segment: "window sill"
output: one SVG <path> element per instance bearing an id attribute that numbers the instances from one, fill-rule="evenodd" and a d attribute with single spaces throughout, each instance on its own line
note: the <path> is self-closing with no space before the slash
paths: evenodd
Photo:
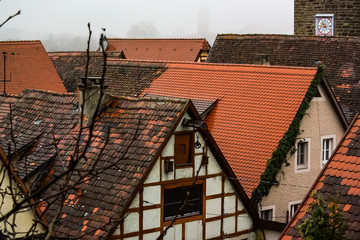
<path id="1" fill-rule="evenodd" d="M 198 215 L 186 216 L 181 217 L 181 216 L 178 217 L 174 223 L 174 224 L 178 224 L 181 223 L 194 221 L 203 219 L 203 215 L 201 214 Z M 166 226 L 170 225 L 173 220 L 173 217 L 172 219 L 164 220 L 163 222 L 164 226 Z"/>

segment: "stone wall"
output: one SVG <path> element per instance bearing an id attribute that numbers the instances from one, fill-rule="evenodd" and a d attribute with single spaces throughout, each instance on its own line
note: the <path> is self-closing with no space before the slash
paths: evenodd
<path id="1" fill-rule="evenodd" d="M 334 14 L 335 22 L 335 36 L 339 37 L 350 36 L 360 37 L 360 1 L 350 0 L 295 0 L 294 23 L 294 31 L 295 35 L 315 35 L 315 14 Z"/>

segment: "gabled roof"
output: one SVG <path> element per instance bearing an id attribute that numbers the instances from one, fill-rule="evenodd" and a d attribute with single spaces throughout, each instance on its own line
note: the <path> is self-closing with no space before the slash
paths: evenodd
<path id="1" fill-rule="evenodd" d="M 154 79 L 149 87 L 143 91 L 143 95 L 160 95 L 168 97 L 190 98 L 194 100 L 202 100 L 211 101 L 218 99 L 217 103 L 205 119 L 210 131 L 236 174 L 248 195 L 259 183 L 260 175 L 264 172 L 267 161 L 271 156 L 279 141 L 287 130 L 297 111 L 317 70 L 312 68 L 276 67 L 241 65 L 209 64 L 172 62 L 165 64 L 165 69 L 158 77 Z M 120 65 L 125 61 L 118 61 Z"/>
<path id="2" fill-rule="evenodd" d="M 350 239 L 360 239 L 360 179 L 360 115 L 357 115 L 343 138 L 330 158 L 307 195 L 297 212 L 287 226 L 284 231 L 281 239 L 298 239 L 300 235 L 296 228 L 306 220 L 309 215 L 306 211 L 313 199 L 309 194 L 314 190 L 322 194 L 323 198 L 327 200 L 337 194 L 340 205 L 340 210 L 343 214 L 348 227 L 345 238 Z"/>
<path id="3" fill-rule="evenodd" d="M 268 59 L 270 65 L 293 66 L 312 67 L 316 66 L 320 63 L 325 65 L 325 77 L 328 81 L 347 118 L 348 122 L 352 120 L 356 113 L 360 111 L 360 84 L 359 80 L 360 70 L 360 38 L 341 38 L 327 37 L 305 36 L 281 35 L 248 35 L 226 34 L 219 34 L 216 39 L 207 59 L 207 62 L 220 63 L 253 64 L 256 57 L 261 55 Z"/>
<path id="4" fill-rule="evenodd" d="M 85 72 L 87 60 L 87 53 L 83 51 L 79 52 L 72 51 L 70 52 L 49 52 L 48 55 L 52 61 L 54 65 L 56 70 L 63 82 L 68 92 L 77 93 L 77 84 L 80 79 L 85 77 Z M 101 76 L 101 72 L 103 63 L 103 56 L 102 52 L 89 52 L 90 58 L 88 76 Z M 123 52 L 108 52 L 107 54 L 109 58 L 115 58 L 124 59 L 125 57 Z"/>
<path id="5" fill-rule="evenodd" d="M 115 38 L 108 38 L 108 44 L 107 51 L 123 51 L 128 59 L 156 60 L 179 61 L 191 61 L 193 62 L 197 60 L 201 51 L 210 51 L 210 46 L 205 38 L 197 39 L 137 39 Z"/>
<path id="6" fill-rule="evenodd" d="M 5 153 L 19 154 L 23 152 L 27 152 L 27 157 L 19 161 L 18 166 L 18 174 L 21 179 L 28 177 L 36 170 L 42 167 L 50 159 L 55 157 L 57 153 L 54 143 L 54 135 L 61 139 L 69 134 L 72 126 L 76 124 L 78 120 L 77 103 L 76 95 L 74 94 L 48 92 L 40 90 L 24 90 L 23 92 L 12 105 L 12 115 L 11 113 L 12 122 L 9 114 L 0 121 L 0 145 Z M 14 136 L 16 143 L 10 140 L 11 136 L 10 124 L 11 122 Z M 7 102 L 10 97 L 2 97 L 3 103 Z"/>
<path id="7" fill-rule="evenodd" d="M 4 86 L 3 82 L 4 78 L 4 56 L 3 52 L 6 52 L 6 80 L 11 80 L 10 82 L 6 82 L 6 94 L 20 94 L 25 89 L 40 89 L 65 93 L 66 90 L 43 46 L 40 41 L 4 41 L 0 43 L 0 50 L 1 54 L 0 59 L 0 93 L 4 93 Z"/>
<path id="8" fill-rule="evenodd" d="M 171 134 L 186 112 L 195 119 L 201 119 L 190 100 L 147 98 L 128 98 L 111 96 L 109 101 L 97 119 L 94 130 L 94 138 L 89 147 L 85 158 L 81 160 L 77 168 L 82 174 L 93 167 L 97 174 L 91 177 L 83 176 L 75 189 L 67 194 L 60 222 L 56 224 L 55 233 L 57 237 L 64 237 L 91 238 L 96 239 L 106 237 L 114 227 L 118 226 L 125 209 L 129 206 L 139 187 L 146 177 L 168 140 Z M 32 146 L 27 149 L 27 165 L 18 164 L 17 174 L 21 175 L 27 169 L 32 171 L 37 170 L 36 166 L 45 165 L 40 171 L 49 173 L 52 179 L 61 174 L 64 170 L 74 149 L 75 137 L 79 130 L 76 96 L 72 94 L 61 94 L 43 91 L 27 90 L 19 98 L 13 107 L 13 129 L 20 150 L 26 144 Z M 262 222 L 258 220 L 257 214 L 224 157 L 208 131 L 201 131 L 224 172 L 229 177 L 248 212 L 254 221 L 254 226 L 264 227 Z M 40 196 L 50 202 L 55 199 L 47 198 L 57 192 L 62 183 L 61 179 Z M 56 213 L 61 203 L 55 201 L 45 212 L 45 216 L 49 223 Z M 6 117 L 1 124 L 0 135 L 0 140 L 9 138 L 8 126 Z M 71 179 L 76 182 L 78 172 L 74 172 Z M 81 138 L 82 147 L 86 138 Z M 8 146 L 1 141 L 2 146 Z M 15 151 L 13 145 L 11 151 Z"/>

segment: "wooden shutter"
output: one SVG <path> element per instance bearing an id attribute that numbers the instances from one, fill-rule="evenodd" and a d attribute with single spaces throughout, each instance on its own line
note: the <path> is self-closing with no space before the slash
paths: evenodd
<path id="1" fill-rule="evenodd" d="M 175 165 L 182 165 L 192 163 L 192 155 L 193 151 L 191 147 L 192 147 L 192 133 L 184 133 L 180 134 L 176 134 L 175 137 L 175 148 L 174 152 L 175 156 Z"/>

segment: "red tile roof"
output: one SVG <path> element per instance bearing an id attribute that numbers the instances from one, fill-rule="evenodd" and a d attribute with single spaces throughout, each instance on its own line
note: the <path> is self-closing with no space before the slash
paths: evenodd
<path id="1" fill-rule="evenodd" d="M 296 228 L 298 226 L 303 223 L 308 216 L 306 210 L 313 199 L 310 197 L 310 193 L 314 190 L 321 193 L 324 199 L 326 200 L 337 194 L 340 202 L 340 209 L 343 214 L 348 227 L 346 234 L 346 239 L 360 239 L 360 154 L 360 115 L 358 114 L 351 125 L 340 143 L 325 167 L 324 167 L 295 216 L 292 219 L 285 229 L 281 239 L 299 239 L 300 235 Z"/>
<path id="2" fill-rule="evenodd" d="M 206 39 L 124 39 L 118 38 L 120 39 L 109 38 L 107 51 L 124 51 L 125 55 L 127 59 L 157 60 L 178 61 L 196 61 L 199 56 L 200 51 L 210 51 L 210 46 Z"/>
<path id="3" fill-rule="evenodd" d="M 211 101 L 218 99 L 216 105 L 206 118 L 206 122 L 217 143 L 236 174 L 248 195 L 258 184 L 261 175 L 264 171 L 268 160 L 292 121 L 299 107 L 316 72 L 315 68 L 276 67 L 241 65 L 210 64 L 188 63 L 168 63 L 165 70 L 160 76 L 153 80 L 149 88 L 144 90 L 143 94 L 158 95 Z"/>
<path id="4" fill-rule="evenodd" d="M 112 97 L 95 123 L 94 138 L 89 147 L 86 157 L 86 163 L 82 161 L 78 166 L 78 171 L 85 172 L 96 164 L 96 169 L 101 169 L 95 176 L 90 174 L 90 178 L 79 183 L 82 194 L 79 198 L 77 191 L 69 192 L 65 198 L 69 199 L 63 207 L 62 221 L 57 223 L 54 231 L 58 237 L 71 237 L 91 239 L 98 239 L 108 234 L 113 227 L 118 225 L 119 218 L 126 208 L 145 174 L 156 159 L 158 153 L 170 134 L 189 101 L 160 99 Z M 27 151 L 27 156 L 17 164 L 19 177 L 24 178 L 36 170 L 45 172 L 51 168 L 55 168 L 53 176 L 58 176 L 62 174 L 74 149 L 75 141 L 79 126 L 76 95 L 72 94 L 63 94 L 34 90 L 26 90 L 14 105 L 13 112 L 13 130 L 17 144 L 17 149 L 22 149 L 27 145 L 32 144 L 31 152 Z M 59 187 L 63 187 L 61 180 L 59 180 L 44 192 L 41 198 L 54 203 L 49 205 L 45 213 L 46 219 L 50 221 L 57 211 L 60 203 L 49 197 L 58 192 Z M 8 117 L 0 123 L 0 146 L 8 153 L 8 139 L 10 139 L 10 130 Z M 73 172 L 72 180 L 77 182 L 78 175 Z M 108 129 L 110 130 L 106 146 L 105 141 Z M 99 153 L 102 161 L 97 161 Z M 31 189 L 39 187 L 34 184 Z M 57 149 L 53 144 L 55 140 Z M 11 146 L 12 152 L 15 146 Z"/>
<path id="5" fill-rule="evenodd" d="M 11 82 L 6 82 L 6 94 L 20 94 L 25 89 L 39 89 L 65 93 L 66 90 L 60 78 L 40 41 L 5 41 L 0 43 L 0 50 L 1 54 L 0 59 L 0 93 L 3 93 L 4 89 L 3 81 L 4 79 L 4 63 L 3 52 L 6 52 L 6 81 L 11 78 Z"/>
<path id="6" fill-rule="evenodd" d="M 325 65 L 325 77 L 329 83 L 341 107 L 347 118 L 348 122 L 352 120 L 356 113 L 360 111 L 360 86 L 359 82 L 360 68 L 360 38 L 340 38 L 330 37 L 308 36 L 280 35 L 249 35 L 227 34 L 219 34 L 215 41 L 206 62 L 219 63 L 246 64 L 253 64 L 256 57 L 262 55 L 268 59 L 270 65 L 313 67 L 318 66 L 320 62 Z"/>
<path id="7" fill-rule="evenodd" d="M 87 150 L 86 157 L 81 159 L 76 171 L 72 173 L 71 181 L 82 180 L 76 184 L 77 188 L 66 193 L 65 204 L 56 201 L 48 206 L 44 214 L 49 223 L 59 208 L 59 204 L 63 204 L 60 221 L 54 227 L 55 236 L 65 238 L 70 236 L 74 238 L 91 239 L 106 238 L 113 228 L 119 226 L 119 218 L 124 214 L 132 199 L 165 145 L 170 135 L 175 129 L 176 125 L 186 112 L 195 119 L 199 119 L 194 107 L 189 100 L 134 98 L 127 98 L 110 96 L 110 100 L 104 108 L 95 124 L 93 140 Z M 38 169 L 40 176 L 50 174 L 52 178 L 58 176 L 66 170 L 74 145 L 79 128 L 78 111 L 76 101 L 76 95 L 55 93 L 36 90 L 27 90 L 15 101 L 13 109 L 13 131 L 17 144 L 18 150 L 34 142 L 30 150 L 26 151 L 25 166 L 21 160 L 16 173 L 23 177 Z M 233 184 L 247 211 L 254 220 L 253 225 L 257 225 L 258 216 L 238 181 L 234 180 L 234 174 L 207 130 L 201 131 L 223 171 Z M 9 125 L 8 119 L 4 119 L 0 124 L 0 146 L 8 153 Z M 64 186 L 59 179 L 39 197 L 51 203 L 59 188 Z M 89 169 L 96 171 L 96 175 L 85 176 Z M 39 189 L 36 180 L 31 187 L 35 191 Z M 82 136 L 80 144 L 84 144 L 85 140 Z M 78 176 L 79 171 L 83 177 Z"/>

